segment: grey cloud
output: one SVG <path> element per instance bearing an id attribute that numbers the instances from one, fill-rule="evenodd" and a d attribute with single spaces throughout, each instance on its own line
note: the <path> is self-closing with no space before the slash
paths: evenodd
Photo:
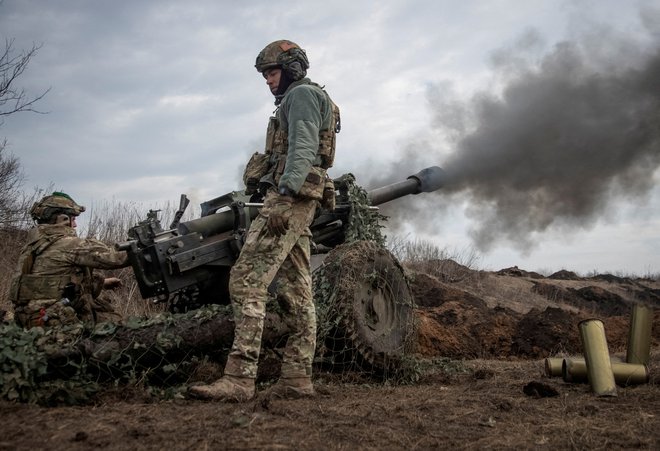
<path id="1" fill-rule="evenodd" d="M 470 200 L 466 215 L 473 221 L 472 238 L 479 249 L 486 250 L 501 241 L 513 242 L 523 250 L 533 246 L 539 235 L 551 228 L 589 228 L 621 199 L 642 203 L 654 185 L 654 174 L 660 165 L 660 84 L 660 49 L 657 45 L 640 49 L 633 41 L 608 33 L 606 29 L 600 28 L 582 40 L 560 43 L 536 62 L 525 55 L 529 45 L 496 52 L 494 56 L 494 75 L 503 85 L 501 93 L 481 92 L 467 102 L 440 96 L 438 89 L 432 93 L 435 125 L 455 139 L 456 151 L 440 162 L 450 176 L 450 184 L 438 195 L 455 194 Z M 405 221 L 409 213 L 396 208 L 389 212 L 394 214 L 394 223 Z M 534 34 L 526 34 L 525 44 L 535 44 Z M 420 160 L 411 153 L 405 158 L 408 163 Z M 607 49 L 637 49 L 633 51 L 604 51 Z M 597 57 L 609 55 L 608 60 L 600 61 Z"/>

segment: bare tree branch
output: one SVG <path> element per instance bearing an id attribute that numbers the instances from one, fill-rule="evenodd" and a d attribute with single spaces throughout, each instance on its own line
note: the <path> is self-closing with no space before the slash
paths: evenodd
<path id="1" fill-rule="evenodd" d="M 6 152 L 4 141 L 0 143 L 0 229 L 10 227 L 23 227 L 30 224 L 30 219 L 28 211 L 30 206 L 41 192 L 39 191 L 32 194 L 27 194 L 22 191 L 22 188 L 25 178 L 20 165 L 20 160 L 13 155 Z"/>
<path id="2" fill-rule="evenodd" d="M 29 97 L 24 89 L 16 87 L 16 81 L 23 74 L 32 58 L 42 46 L 34 44 L 29 50 L 16 54 L 13 50 L 14 39 L 7 39 L 5 42 L 5 47 L 3 52 L 0 56 L 0 116 L 7 116 L 19 112 L 29 111 L 43 114 L 45 113 L 34 109 L 35 103 L 42 99 L 50 90 L 50 88 L 35 97 Z"/>

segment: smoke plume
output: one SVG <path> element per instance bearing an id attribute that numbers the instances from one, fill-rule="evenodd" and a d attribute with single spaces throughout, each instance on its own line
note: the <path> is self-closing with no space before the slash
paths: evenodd
<path id="1" fill-rule="evenodd" d="M 538 234 L 553 228 L 587 228 L 611 209 L 614 202 L 623 199 L 642 200 L 654 186 L 654 173 L 660 166 L 660 46 L 639 43 L 602 29 L 592 32 L 578 41 L 559 43 L 536 59 L 529 57 L 530 50 L 538 48 L 538 35 L 528 33 L 516 48 L 498 51 L 492 57 L 496 86 L 493 91 L 479 93 L 467 101 L 458 101 L 438 87 L 431 92 L 435 127 L 452 138 L 455 150 L 436 163 L 447 171 L 449 178 L 446 188 L 431 196 L 434 202 L 447 195 L 467 201 L 466 214 L 473 224 L 471 235 L 479 250 L 486 250 L 499 241 L 508 241 L 525 250 L 532 246 Z M 386 213 L 394 216 L 394 224 L 403 217 L 395 206 Z"/>

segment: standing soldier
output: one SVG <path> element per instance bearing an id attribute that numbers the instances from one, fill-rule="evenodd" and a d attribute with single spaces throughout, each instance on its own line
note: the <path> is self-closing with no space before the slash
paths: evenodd
<path id="1" fill-rule="evenodd" d="M 291 330 L 284 352 L 280 379 L 270 390 L 278 397 L 296 397 L 313 396 L 312 363 L 316 345 L 316 317 L 311 288 L 310 254 L 311 224 L 325 190 L 334 200 L 334 189 L 325 171 L 333 164 L 335 149 L 335 136 L 339 129 L 339 111 L 323 88 L 305 77 L 309 64 L 305 51 L 292 41 L 280 40 L 267 45 L 257 57 L 255 66 L 265 79 L 278 107 L 268 126 L 265 154 L 256 153 L 248 163 L 244 177 L 248 192 L 258 189 L 265 193 L 264 207 L 251 225 L 237 262 L 232 268 L 229 285 L 235 319 L 235 337 L 222 378 L 210 385 L 190 387 L 190 394 L 199 398 L 229 401 L 246 401 L 254 396 L 257 371 L 269 287 L 275 279 L 278 300 L 284 312 L 284 319 Z"/>
<path id="2" fill-rule="evenodd" d="M 12 281 L 10 297 L 14 305 L 16 322 L 23 327 L 47 327 L 59 325 L 80 325 L 84 322 L 116 321 L 122 318 L 113 310 L 108 300 L 99 297 L 103 289 L 115 289 L 121 285 L 119 278 L 107 278 L 93 274 L 93 269 L 112 269 L 129 266 L 126 252 L 119 252 L 98 240 L 77 238 L 75 230 L 77 217 L 86 207 L 78 205 L 67 193 L 55 192 L 34 204 L 30 212 L 37 225 L 28 232 L 27 242 L 20 255 L 16 275 Z"/>

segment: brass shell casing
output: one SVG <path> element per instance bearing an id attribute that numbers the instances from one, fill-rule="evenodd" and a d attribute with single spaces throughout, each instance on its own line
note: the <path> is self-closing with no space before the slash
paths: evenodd
<path id="1" fill-rule="evenodd" d="M 544 364 L 545 372 L 547 377 L 563 377 L 564 373 L 564 361 L 568 359 L 569 360 L 581 360 L 583 363 L 585 358 L 577 356 L 572 357 L 551 357 L 545 359 Z M 611 362 L 619 362 L 622 360 L 618 357 L 611 357 Z M 585 367 L 585 382 L 586 380 L 586 365 Z"/>
<path id="2" fill-rule="evenodd" d="M 563 375 L 562 367 L 563 367 L 564 358 L 545 358 L 545 372 L 548 377 L 558 377 Z"/>
<path id="3" fill-rule="evenodd" d="M 584 358 L 578 358 L 571 358 L 563 359 L 562 370 L 562 377 L 565 382 L 572 382 L 576 383 L 581 382 L 588 382 L 587 368 Z"/>
<path id="4" fill-rule="evenodd" d="M 648 383 L 649 379 L 649 372 L 647 366 L 639 364 L 632 364 L 615 361 L 611 361 L 611 365 L 616 385 L 622 386 L 635 385 Z M 568 358 L 563 360 L 562 371 L 562 377 L 565 382 L 582 383 L 588 382 L 587 366 L 585 360 L 581 358 Z"/>
<path id="5" fill-rule="evenodd" d="M 631 315 L 626 358 L 626 363 L 648 365 L 650 355 L 653 313 L 653 308 L 643 305 L 637 304 L 633 306 Z"/>
<path id="6" fill-rule="evenodd" d="M 593 392 L 599 396 L 617 396 L 615 381 L 609 354 L 603 322 L 597 319 L 588 319 L 582 321 L 578 324 L 589 381 Z"/>

